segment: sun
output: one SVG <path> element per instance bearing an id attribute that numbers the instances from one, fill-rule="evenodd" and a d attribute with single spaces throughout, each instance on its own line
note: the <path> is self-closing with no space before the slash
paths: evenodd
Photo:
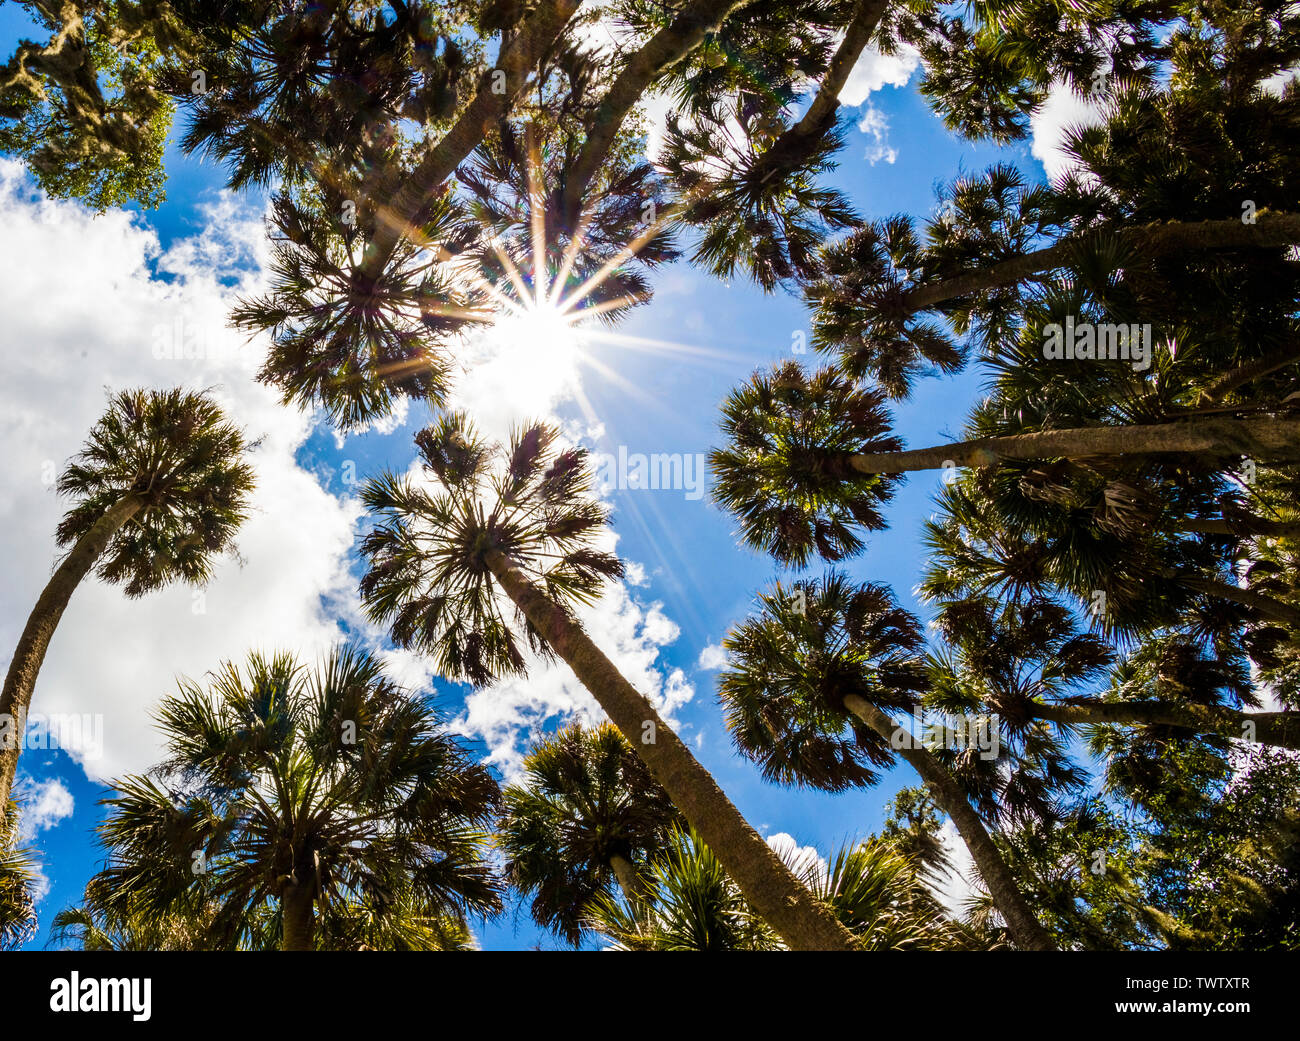
<path id="1" fill-rule="evenodd" d="M 513 309 L 497 320 L 493 333 L 494 338 L 515 341 L 512 345 L 522 352 L 534 353 L 545 357 L 555 363 L 580 353 L 583 343 L 582 333 L 573 317 L 547 302 Z"/>
<path id="2" fill-rule="evenodd" d="M 527 396 L 530 391 L 548 399 L 562 388 L 573 390 L 580 385 L 580 369 L 590 360 L 587 353 L 588 342 L 583 330 L 572 316 L 549 304 L 544 303 L 510 307 L 486 332 L 490 348 L 498 363 L 500 374 L 518 391 Z"/>

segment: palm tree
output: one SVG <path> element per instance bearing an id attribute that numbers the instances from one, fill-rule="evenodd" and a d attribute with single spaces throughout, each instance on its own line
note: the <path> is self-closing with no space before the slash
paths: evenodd
<path id="1" fill-rule="evenodd" d="M 623 573 L 617 556 L 594 547 L 607 519 L 607 510 L 589 497 L 590 479 L 582 450 L 557 450 L 557 431 L 542 424 L 522 429 L 503 453 L 482 440 L 464 416 L 455 413 L 416 437 L 430 482 L 421 484 L 388 473 L 367 483 L 362 498 L 379 523 L 362 544 L 370 567 L 361 582 L 361 596 L 372 621 L 388 626 L 397 645 L 430 654 L 442 675 L 479 684 L 527 669 L 519 634 L 503 615 L 504 598 L 522 619 L 522 638 L 543 658 L 563 658 L 628 740 L 689 823 L 701 833 L 755 908 L 794 949 L 853 949 L 852 938 L 779 861 L 646 698 L 627 681 L 570 614 L 570 605 L 594 603 L 604 582 Z"/>
<path id="2" fill-rule="evenodd" d="M 188 951 L 213 949 L 216 945 L 209 931 L 217 906 L 210 902 L 163 915 L 155 914 L 140 901 L 130 902 L 114 898 L 107 876 L 97 873 L 88 881 L 81 904 L 60 910 L 52 920 L 50 946 L 60 949 L 76 949 L 90 951 Z M 269 949 L 258 942 L 262 932 L 250 929 L 248 935 L 237 946 L 241 949 Z"/>
<path id="3" fill-rule="evenodd" d="M 1300 421 L 1287 414 L 1248 417 L 1192 416 L 1153 423 L 1093 425 L 982 437 L 906 451 L 892 435 L 881 391 L 861 388 L 836 369 L 823 369 L 810 376 L 795 362 L 784 362 L 770 376 L 758 373 L 730 395 L 723 407 L 723 430 L 728 436 L 728 446 L 712 451 L 710 461 L 716 477 L 714 499 L 740 519 L 745 541 L 788 562 L 802 565 L 814 550 L 832 562 L 862 548 L 851 526 L 874 530 L 883 526 L 874 507 L 888 498 L 889 477 L 914 471 L 996 466 L 1000 461 L 1195 455 L 1205 459 L 1230 460 L 1240 456 L 1244 446 L 1256 460 L 1294 461 L 1300 454 Z"/>
<path id="4" fill-rule="evenodd" d="M 537 924 L 556 931 L 576 947 L 584 931 L 583 912 L 594 896 L 611 892 L 615 880 L 627 900 L 634 903 L 641 897 L 640 868 L 666 842 L 669 832 L 681 818 L 668 796 L 616 727 L 605 722 L 591 729 L 574 724 L 538 743 L 525 759 L 523 780 L 504 789 L 504 813 L 497 840 L 507 858 L 506 880 L 532 898 L 531 911 Z"/>
<path id="5" fill-rule="evenodd" d="M 36 928 L 35 903 L 35 890 L 38 872 L 34 850 L 18 845 L 18 815 L 16 805 L 10 800 L 9 812 L 0 823 L 0 949 L 14 949 L 30 939 Z"/>
<path id="6" fill-rule="evenodd" d="M 90 880 L 80 905 L 61 910 L 53 918 L 50 945 L 58 948 L 97 951 L 187 951 L 210 950 L 272 951 L 280 948 L 284 939 L 280 909 L 265 904 L 248 911 L 237 934 L 218 938 L 212 929 L 219 905 L 212 901 L 161 916 L 150 911 L 145 901 L 125 902 L 114 899 L 107 876 L 97 875 Z M 474 949 L 471 935 L 463 919 L 423 905 L 406 889 L 388 903 L 365 903 L 349 899 L 321 907 L 314 941 L 317 950 L 449 951 Z"/>
<path id="7" fill-rule="evenodd" d="M 886 527 L 881 510 L 892 497 L 895 478 L 888 475 L 862 474 L 835 463 L 839 458 L 870 450 L 891 452 L 902 444 L 890 435 L 890 419 L 882 408 L 883 394 L 861 389 L 829 369 L 809 375 L 795 361 L 778 365 L 769 376 L 760 374 L 731 394 L 723 408 L 723 429 L 729 436 L 728 447 L 711 452 L 715 501 L 738 517 L 744 542 L 788 564 L 803 566 L 815 554 L 833 561 L 857 554 L 864 546 L 855 529 L 874 531 Z"/>
<path id="8" fill-rule="evenodd" d="M 759 595 L 761 613 L 741 624 L 723 641 L 732 666 L 719 677 L 719 695 L 726 709 L 726 722 L 740 751 L 759 762 L 766 778 L 833 791 L 875 783 L 877 767 L 890 762 L 895 752 L 919 773 L 940 807 L 951 817 L 1003 915 L 1014 942 L 1027 949 L 1052 949 L 1054 945 L 1025 903 L 1012 873 L 956 778 L 924 743 L 892 720 L 890 713 L 915 712 L 929 681 L 919 654 L 921 638 L 916 618 L 897 606 L 889 589 L 873 585 L 853 586 L 844 576 L 832 573 L 822 581 L 803 581 L 788 592 L 778 584 L 772 593 Z"/>
<path id="9" fill-rule="evenodd" d="M 71 547 L 40 595 L 12 656 L 0 698 L 0 723 L 6 740 L 0 741 L 0 807 L 7 807 L 22 744 L 22 733 L 40 669 L 57 625 L 75 589 L 92 569 L 106 582 L 123 583 L 127 597 L 138 597 L 178 579 L 198 586 L 211 579 L 214 559 L 231 546 L 234 533 L 247 515 L 247 498 L 253 486 L 253 469 L 242 459 L 247 446 L 244 437 L 209 396 L 176 389 L 166 391 L 128 390 L 111 397 L 108 409 L 92 429 L 85 445 L 59 477 L 57 490 L 75 501 L 57 529 L 58 544 Z"/>
<path id="10" fill-rule="evenodd" d="M 605 892 L 596 898 L 586 912 L 588 925 L 611 939 L 616 949 L 669 951 L 750 950 L 781 950 L 785 946 L 743 897 L 714 854 L 694 832 L 675 828 L 661 851 L 648 865 L 642 903 Z M 986 947 L 988 942 L 947 917 L 920 878 L 915 864 L 882 840 L 874 839 L 834 852 L 828 864 L 799 850 L 784 850 L 781 855 L 788 868 L 835 913 L 863 950 L 905 950 Z"/>
<path id="11" fill-rule="evenodd" d="M 359 943 L 406 934 L 413 946 L 425 946 L 418 933 L 449 934 L 441 919 L 500 910 L 499 884 L 488 865 L 486 824 L 499 805 L 499 789 L 490 775 L 441 729 L 435 713 L 387 679 L 374 655 L 341 645 L 310 670 L 289 654 L 251 655 L 243 669 L 227 662 L 213 676 L 208 691 L 188 680 L 158 710 L 167 756 L 150 776 L 130 776 L 120 781 L 99 834 L 110 856 L 97 881 L 99 904 L 115 915 L 178 915 L 184 919 L 214 907 L 204 932 L 210 944 L 256 946 L 269 929 L 283 950 L 326 948 L 350 934 Z"/>

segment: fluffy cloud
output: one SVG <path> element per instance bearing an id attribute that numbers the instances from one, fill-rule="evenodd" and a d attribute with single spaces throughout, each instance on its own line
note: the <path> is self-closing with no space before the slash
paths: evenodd
<path id="1" fill-rule="evenodd" d="M 21 777 L 15 787 L 15 797 L 22 807 L 22 813 L 19 825 L 19 844 L 30 842 L 40 832 L 56 826 L 60 821 L 72 816 L 75 806 L 73 795 L 59 778 L 51 778 L 38 783 L 26 777 Z"/>
<path id="2" fill-rule="evenodd" d="M 883 112 L 868 101 L 858 126 L 860 131 L 869 136 L 872 140 L 864 154 L 871 166 L 882 160 L 891 165 L 897 160 L 897 149 L 890 145 L 888 139 L 889 122 Z"/>
<path id="3" fill-rule="evenodd" d="M 967 902 L 981 893 L 974 884 L 977 876 L 973 860 L 968 849 L 950 818 L 945 818 L 939 833 L 939 837 L 952 865 L 952 869 L 944 880 L 936 886 L 936 894 L 943 905 L 954 917 L 965 918 Z"/>
<path id="4" fill-rule="evenodd" d="M 886 86 L 901 87 L 908 83 L 920 64 L 920 52 L 910 45 L 904 43 L 896 54 L 885 55 L 873 45 L 866 48 L 850 73 L 838 96 L 842 105 L 857 106 L 867 101 L 870 95 Z"/>
<path id="5" fill-rule="evenodd" d="M 830 871 L 827 859 L 813 846 L 801 846 L 791 834 L 781 832 L 766 837 L 767 844 L 798 877 L 812 876 L 825 879 Z"/>
<path id="6" fill-rule="evenodd" d="M 892 164 L 897 160 L 898 150 L 890 145 L 888 137 L 889 121 L 885 114 L 871 102 L 871 95 L 886 86 L 905 87 L 920 66 L 920 54 L 915 48 L 905 44 L 894 54 L 883 54 L 873 45 L 865 49 L 849 75 L 838 96 L 841 104 L 848 106 L 863 106 L 858 129 L 870 139 L 864 156 L 872 166 L 881 161 Z"/>
<path id="7" fill-rule="evenodd" d="M 22 809 L 17 838 L 19 846 L 32 843 L 39 833 L 54 827 L 73 814 L 75 806 L 74 796 L 60 779 L 54 777 L 38 783 L 20 773 L 15 785 L 14 796 Z M 31 890 L 34 903 L 39 906 L 50 892 L 51 884 L 39 855 L 33 858 L 32 867 L 33 873 Z"/>
<path id="8" fill-rule="evenodd" d="M 710 644 L 705 646 L 701 652 L 697 662 L 697 668 L 703 671 L 714 671 L 726 668 L 728 661 L 727 654 L 721 644 Z"/>
<path id="9" fill-rule="evenodd" d="M 1054 181 L 1066 175 L 1077 166 L 1077 161 L 1064 150 L 1065 139 L 1070 130 L 1077 127 L 1098 125 L 1105 119 L 1100 105 L 1077 94 L 1065 83 L 1059 81 L 1054 84 L 1045 100 L 1031 115 L 1032 153 L 1042 164 L 1049 179 Z"/>
<path id="10" fill-rule="evenodd" d="M 223 196 L 201 213 L 202 229 L 163 251 L 155 232 L 137 216 L 115 210 L 95 218 L 78 205 L 41 198 L 14 163 L 0 163 L 0 300 L 7 379 L 0 385 L 0 439 L 6 480 L 0 486 L 0 537 L 7 568 L 0 594 L 0 654 L 5 665 L 33 603 L 60 556 L 52 534 L 66 506 L 54 493 L 51 481 L 103 411 L 106 391 L 140 386 L 210 388 L 250 437 L 262 439 L 252 458 L 259 482 L 252 513 L 238 537 L 239 556 L 223 560 L 205 591 L 177 586 L 131 602 L 116 588 L 89 578 L 76 592 L 56 634 L 37 686 L 33 713 L 102 717 L 103 754 L 89 746 L 67 748 L 96 780 L 146 768 L 156 759 L 157 737 L 149 714 L 160 696 L 174 690 L 177 674 L 198 677 L 226 658 L 241 657 L 255 647 L 288 647 L 311 655 L 340 636 L 336 618 L 353 613 L 354 582 L 346 570 L 358 506 L 330 494 L 294 457 L 311 429 L 311 418 L 281 406 L 274 393 L 253 380 L 264 351 L 226 329 L 226 315 L 236 294 L 257 290 L 264 237 L 260 215 Z"/>

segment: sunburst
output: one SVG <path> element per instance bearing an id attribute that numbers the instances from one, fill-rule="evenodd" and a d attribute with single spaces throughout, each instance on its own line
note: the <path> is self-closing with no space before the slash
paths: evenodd
<path id="1" fill-rule="evenodd" d="M 486 299 L 487 307 L 455 313 L 474 322 L 497 356 L 508 359 L 508 371 L 523 384 L 551 385 L 555 372 L 572 373 L 571 392 L 588 421 L 600 421 L 575 376 L 585 367 L 650 407 L 664 407 L 616 371 L 609 350 L 648 352 L 681 361 L 745 362 L 741 356 L 688 344 L 619 334 L 599 320 L 602 315 L 644 302 L 646 297 L 635 293 L 602 300 L 599 290 L 651 240 L 680 215 L 680 207 L 667 207 L 583 279 L 574 278 L 588 244 L 586 231 L 595 209 L 587 202 L 557 264 L 550 264 L 540 154 L 530 146 L 528 166 L 529 255 L 522 272 L 504 239 L 497 237 L 489 242 L 503 275 L 499 282 L 488 278 L 475 266 L 464 267 L 465 282 Z"/>

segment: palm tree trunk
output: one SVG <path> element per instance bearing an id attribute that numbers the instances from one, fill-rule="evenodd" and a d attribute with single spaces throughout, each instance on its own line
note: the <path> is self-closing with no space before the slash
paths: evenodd
<path id="1" fill-rule="evenodd" d="M 794 876 L 744 818 L 675 733 L 660 718 L 649 701 L 628 682 L 574 620 L 563 609 L 512 566 L 499 549 L 487 553 L 486 563 L 506 594 L 558 656 L 565 661 L 646 763 L 651 773 L 715 854 L 755 910 L 796 950 L 855 950 L 853 935 Z"/>
<path id="2" fill-rule="evenodd" d="M 1239 367 L 1224 374 L 1202 393 L 1202 401 L 1212 403 L 1220 401 L 1232 391 L 1254 380 L 1273 373 L 1282 368 L 1300 362 L 1300 353 L 1294 345 L 1282 351 Z"/>
<path id="3" fill-rule="evenodd" d="M 475 96 L 443 138 L 425 156 L 400 186 L 383 185 L 371 187 L 370 194 L 377 198 L 387 197 L 385 204 L 377 207 L 376 224 L 357 276 L 376 283 L 402 238 L 409 234 L 416 215 L 470 152 L 498 127 L 526 82 L 528 76 L 555 42 L 582 0 L 546 0 L 530 15 L 511 39 L 502 41 L 495 68 L 485 70 Z"/>
<path id="4" fill-rule="evenodd" d="M 285 884 L 281 898 L 282 926 L 282 951 L 309 951 L 314 949 L 314 885 L 312 880 L 300 882 L 291 877 Z"/>
<path id="5" fill-rule="evenodd" d="M 1252 608 L 1266 617 L 1300 629 L 1300 609 L 1273 597 L 1220 580 L 1191 577 L 1174 572 L 1167 577 L 1191 589 L 1213 596 L 1219 597 Z"/>
<path id="6" fill-rule="evenodd" d="M 634 865 L 626 858 L 617 854 L 610 856 L 610 865 L 616 876 L 626 899 L 629 903 L 635 906 L 643 900 L 644 894 Z"/>
<path id="7" fill-rule="evenodd" d="M 1180 727 L 1199 733 L 1209 733 L 1285 748 L 1300 749 L 1300 712 L 1244 712 L 1221 706 L 1179 705 L 1154 702 L 1105 702 L 1089 704 L 1034 704 L 1030 711 L 1032 717 L 1067 725 L 1105 724 L 1130 725 L 1164 725 Z"/>
<path id="8" fill-rule="evenodd" d="M 826 464 L 837 473 L 846 469 L 869 474 L 888 474 L 944 468 L 948 466 L 992 466 L 1002 459 L 1023 460 L 1157 454 L 1202 454 L 1218 457 L 1246 455 L 1258 460 L 1300 458 L 1300 420 L 1269 417 L 1236 419 L 1218 417 L 1149 425 L 1107 426 L 1054 430 L 978 439 L 921 449 L 827 457 Z"/>
<path id="9" fill-rule="evenodd" d="M 1190 518 L 1179 525 L 1179 530 L 1190 533 L 1233 536 L 1239 538 L 1261 537 L 1266 538 L 1294 538 L 1300 535 L 1300 521 L 1279 521 L 1247 516 L 1234 517 L 1228 518 Z"/>
<path id="10" fill-rule="evenodd" d="M 1287 246 L 1300 241 L 1300 215 L 1285 213 L 1262 213 L 1255 224 L 1243 224 L 1239 218 L 1196 222 L 1174 222 L 1116 229 L 1116 235 L 1142 252 L 1159 254 L 1197 249 L 1273 248 Z M 1024 280 L 1035 274 L 1068 265 L 1073 249 L 1103 229 L 1095 228 L 1064 237 L 1050 247 L 1004 259 L 980 270 L 964 273 L 937 283 L 918 287 L 903 295 L 902 304 L 910 311 L 922 310 L 950 300 Z"/>
<path id="11" fill-rule="evenodd" d="M 95 565 L 113 537 L 142 507 L 142 501 L 134 496 L 126 496 L 113 505 L 77 542 L 49 579 L 27 621 L 10 662 L 0 697 L 0 727 L 4 727 L 5 737 L 0 742 L 0 820 L 2 824 L 8 805 L 22 744 L 26 718 L 31 704 L 38 675 L 53 635 L 75 589 Z"/>
<path id="12" fill-rule="evenodd" d="M 888 5 L 889 0 L 859 0 L 854 16 L 846 28 L 845 34 L 820 83 L 812 104 L 798 122 L 780 135 L 769 151 L 782 157 L 799 153 L 801 144 L 818 140 L 835 125 L 840 106 L 839 95 L 868 43 Z"/>
<path id="13" fill-rule="evenodd" d="M 655 34 L 631 58 L 617 77 L 591 119 L 582 150 L 566 178 L 563 213 L 571 228 L 577 225 L 585 191 L 608 154 L 626 117 L 655 79 L 691 53 L 736 10 L 753 0 L 694 0 L 668 25 Z"/>
<path id="14" fill-rule="evenodd" d="M 1027 950 L 1056 950 L 1056 946 L 1038 921 L 1025 901 L 1013 874 L 965 794 L 949 772 L 926 748 L 914 739 L 896 750 L 919 774 L 933 793 L 937 803 L 949 815 L 967 847 L 977 868 L 1007 926 L 1009 933 L 1017 945 Z M 892 745 L 897 726 L 886 714 L 858 695 L 847 695 L 844 699 L 845 708 Z"/>

